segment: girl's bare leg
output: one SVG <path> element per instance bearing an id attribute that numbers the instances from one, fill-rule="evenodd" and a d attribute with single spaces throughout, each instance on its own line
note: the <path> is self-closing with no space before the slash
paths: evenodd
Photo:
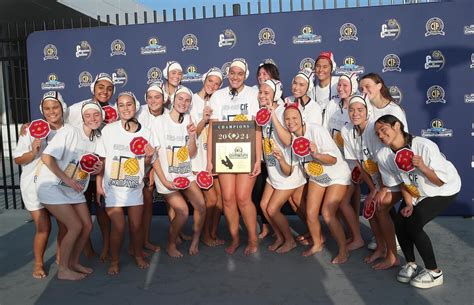
<path id="1" fill-rule="evenodd" d="M 160 251 L 160 247 L 152 243 L 150 239 L 150 229 L 152 220 L 153 208 L 153 187 L 144 186 L 143 191 L 143 198 L 144 202 L 143 207 L 143 215 L 142 219 L 143 233 L 143 247 L 155 253 Z"/>
<path id="2" fill-rule="evenodd" d="M 86 267 L 80 264 L 80 255 L 83 250 L 86 243 L 89 239 L 90 234 L 92 230 L 92 223 L 90 214 L 86 203 L 81 203 L 72 205 L 74 210 L 82 224 L 82 230 L 76 242 L 70 257 L 70 268 L 80 273 L 89 274 L 93 272 L 93 268 Z"/>
<path id="3" fill-rule="evenodd" d="M 217 245 L 222 245 L 226 242 L 224 240 L 219 238 L 217 234 L 218 227 L 221 219 L 221 216 L 223 212 L 223 207 L 222 196 L 220 188 L 220 185 L 218 177 L 214 177 L 214 184 L 212 188 L 215 190 L 217 198 L 217 202 L 212 217 L 212 221 L 211 223 L 212 225 L 210 229 L 210 236 L 214 239 L 214 243 Z"/>
<path id="4" fill-rule="evenodd" d="M 173 192 L 173 193 L 163 195 L 166 201 L 174 212 L 174 217 L 171 222 L 169 228 L 167 248 L 167 253 L 172 257 L 179 258 L 183 256 L 183 255 L 177 248 L 178 241 L 180 232 L 186 221 L 188 217 L 189 213 L 188 206 L 180 192 Z"/>
<path id="5" fill-rule="evenodd" d="M 210 247 L 218 246 L 217 245 L 211 235 L 211 231 L 213 226 L 213 220 L 216 208 L 217 202 L 217 194 L 213 185 L 210 189 L 206 190 L 202 190 L 205 199 L 206 209 L 206 214 L 202 236 L 203 234 L 202 240 L 204 244 Z"/>
<path id="6" fill-rule="evenodd" d="M 196 182 L 192 182 L 189 188 L 184 191 L 187 198 L 190 202 L 194 209 L 193 220 L 194 218 L 193 227 L 193 236 L 189 250 L 189 255 L 196 255 L 199 251 L 199 245 L 200 237 L 204 224 L 206 217 L 206 204 L 202 193 Z"/>
<path id="7" fill-rule="evenodd" d="M 350 241 L 346 244 L 349 251 L 355 250 L 360 248 L 364 245 L 364 241 L 362 238 L 360 230 L 360 224 L 358 216 L 354 212 L 354 208 L 352 207 L 350 202 L 353 197 L 353 193 L 355 192 L 355 187 L 352 183 L 348 188 L 346 193 L 341 202 L 340 207 L 340 211 L 343 216 L 346 223 L 349 229 L 351 237 Z"/>
<path id="8" fill-rule="evenodd" d="M 284 242 L 284 237 L 278 227 L 270 216 L 268 212 L 268 208 L 270 200 L 272 195 L 275 191 L 271 185 L 265 182 L 265 185 L 260 204 L 260 207 L 264 216 L 272 227 L 275 234 L 275 238 L 274 242 L 268 246 L 269 251 L 274 251 L 278 249 Z M 262 235 L 263 232 L 258 236 Z"/>
<path id="9" fill-rule="evenodd" d="M 267 212 L 274 225 L 278 230 L 282 236 L 284 241 L 276 250 L 277 253 L 285 253 L 290 251 L 296 247 L 296 243 L 289 226 L 287 218 L 280 212 L 282 207 L 290 197 L 295 190 L 291 189 L 289 190 L 274 190 L 267 208 Z"/>
<path id="10" fill-rule="evenodd" d="M 227 254 L 233 254 L 240 245 L 239 230 L 239 211 L 237 206 L 236 193 L 236 174 L 220 174 L 219 179 L 222 197 L 224 214 L 228 225 L 229 231 L 231 238 L 231 242 L 229 246 L 225 250 Z M 250 197 L 251 192 L 250 190 L 249 195 Z M 255 229 L 256 232 L 256 226 Z"/>
<path id="11" fill-rule="evenodd" d="M 256 181 L 256 178 L 249 178 L 248 174 L 237 174 L 236 177 L 234 186 L 236 197 L 237 205 L 239 210 L 242 215 L 243 220 L 246 226 L 248 237 L 248 244 L 244 251 L 244 254 L 247 255 L 254 253 L 258 250 L 257 227 L 257 216 L 255 204 L 253 203 L 251 198 L 253 187 Z"/>
<path id="12" fill-rule="evenodd" d="M 34 220 L 36 232 L 35 233 L 33 245 L 33 249 L 35 261 L 32 276 L 38 279 L 45 278 L 47 275 L 44 269 L 44 253 L 46 248 L 50 233 L 51 229 L 51 224 L 50 215 L 46 209 L 39 209 L 41 210 L 32 211 L 30 212 L 33 220 Z"/>
<path id="13" fill-rule="evenodd" d="M 308 184 L 307 201 L 307 211 L 306 215 L 307 219 L 307 223 L 310 234 L 313 241 L 313 245 L 307 250 L 301 254 L 306 257 L 310 256 L 318 252 L 322 251 L 323 246 L 323 242 L 321 238 L 321 226 L 319 220 L 319 214 L 321 207 L 322 202 L 325 194 L 326 188 L 322 187 L 315 183 L 310 181 Z"/>
<path id="14" fill-rule="evenodd" d="M 105 209 L 109 218 L 110 218 L 111 222 L 110 247 L 111 260 L 110 265 L 107 271 L 109 275 L 116 275 L 120 272 L 120 268 L 119 264 L 120 260 L 120 250 L 122 245 L 124 232 L 125 228 L 125 219 L 123 209 L 122 207 L 111 207 Z"/>
<path id="15" fill-rule="evenodd" d="M 130 240 L 133 248 L 135 261 L 137 265 L 140 269 L 145 269 L 149 267 L 149 263 L 144 259 L 143 250 L 143 238 L 144 236 L 142 223 L 143 213 L 143 205 L 137 205 L 128 207 L 128 219 L 130 234 Z"/>

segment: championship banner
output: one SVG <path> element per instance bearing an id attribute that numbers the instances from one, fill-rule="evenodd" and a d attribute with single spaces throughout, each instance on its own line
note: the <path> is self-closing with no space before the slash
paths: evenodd
<path id="1" fill-rule="evenodd" d="M 123 26 L 110 26 L 80 29 L 33 32 L 27 42 L 31 119 L 41 118 L 38 108 L 43 93 L 48 90 L 60 90 L 68 105 L 91 97 L 89 86 L 97 72 L 107 72 L 112 76 L 116 86 L 115 96 L 122 91 L 131 91 L 142 97 L 149 83 L 163 80 L 163 69 L 167 61 L 174 60 L 180 62 L 184 70 L 183 83 L 195 92 L 202 86 L 202 74 L 213 66 L 221 67 L 225 75 L 231 60 L 237 57 L 244 57 L 249 62 L 250 74 L 246 84 L 255 85 L 257 66 L 266 60 L 273 60 L 279 68 L 285 96 L 291 95 L 291 80 L 300 68 L 314 66 L 314 60 L 321 51 L 333 51 L 337 65 L 336 76 L 349 71 L 360 74 L 374 72 L 382 76 L 395 100 L 405 109 L 410 133 L 419 136 L 428 137 L 435 141 L 446 156 L 456 167 L 462 178 L 463 186 L 456 202 L 444 213 L 450 215 L 474 215 L 472 178 L 474 154 L 473 142 L 474 80 L 474 23 L 472 15 L 474 8 L 472 3 L 445 2 L 435 3 L 279 13 Z"/>

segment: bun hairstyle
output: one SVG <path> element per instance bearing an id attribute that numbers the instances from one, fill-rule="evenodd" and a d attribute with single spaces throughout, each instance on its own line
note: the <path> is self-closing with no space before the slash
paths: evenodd
<path id="1" fill-rule="evenodd" d="M 363 75 L 359 80 L 359 82 L 363 80 L 364 79 L 370 79 L 376 83 L 376 84 L 380 84 L 382 85 L 380 91 L 381 94 L 384 99 L 394 102 L 395 101 L 391 95 L 390 96 L 389 90 L 385 84 L 383 79 L 378 74 L 374 73 L 370 73 Z"/>
<path id="2" fill-rule="evenodd" d="M 400 120 L 395 116 L 388 114 L 382 116 L 376 120 L 375 124 L 379 123 L 380 124 L 388 124 L 392 127 L 394 127 L 396 123 L 399 123 L 400 127 L 400 131 L 403 135 L 404 139 L 404 144 L 410 146 L 411 146 L 414 136 L 405 131 L 405 127 L 402 121 Z"/>

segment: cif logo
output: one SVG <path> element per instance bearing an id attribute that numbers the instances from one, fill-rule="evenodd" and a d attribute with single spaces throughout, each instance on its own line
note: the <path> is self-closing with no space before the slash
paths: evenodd
<path id="1" fill-rule="evenodd" d="M 44 61 L 54 59 L 54 60 L 58 60 L 59 59 L 57 55 L 58 52 L 56 46 L 52 44 L 48 44 L 44 47 L 43 52 L 44 55 L 43 59 Z"/>
<path id="2" fill-rule="evenodd" d="M 472 103 L 470 104 L 474 103 L 474 93 L 470 93 L 472 94 L 465 94 L 464 98 L 464 102 L 467 103 Z"/>
<path id="3" fill-rule="evenodd" d="M 193 34 L 186 34 L 182 39 L 182 50 L 183 52 L 189 50 L 199 50 L 197 37 Z"/>
<path id="4" fill-rule="evenodd" d="M 198 73 L 198 71 L 195 65 L 190 65 L 186 68 L 186 72 L 183 76 L 182 81 L 183 83 L 190 82 L 198 82 L 202 81 L 202 74 Z"/>
<path id="5" fill-rule="evenodd" d="M 389 19 L 383 24 L 382 24 L 380 36 L 382 38 L 386 38 L 388 37 L 393 39 L 394 40 L 398 38 L 400 34 L 401 30 L 401 29 L 400 25 L 396 19 Z"/>
<path id="6" fill-rule="evenodd" d="M 118 68 L 112 74 L 112 78 L 114 85 L 122 85 L 123 88 L 127 83 L 128 81 L 128 76 L 124 68 Z"/>
<path id="7" fill-rule="evenodd" d="M 474 24 L 470 24 L 472 25 L 464 26 L 464 35 L 473 35 L 474 33 Z"/>
<path id="8" fill-rule="evenodd" d="M 271 64 L 277 67 L 277 65 L 275 61 L 271 58 L 267 58 L 263 60 L 259 65 L 259 67 L 265 64 Z"/>
<path id="9" fill-rule="evenodd" d="M 223 64 L 221 68 L 222 76 L 223 74 L 224 79 L 228 77 L 228 73 L 230 68 L 231 62 L 227 62 Z"/>
<path id="10" fill-rule="evenodd" d="M 322 41 L 322 36 L 320 35 L 316 35 L 313 30 L 312 26 L 308 25 L 304 25 L 301 29 L 299 35 L 295 36 L 293 36 L 293 44 L 310 44 L 321 43 Z"/>
<path id="11" fill-rule="evenodd" d="M 84 71 L 80 73 L 78 78 L 79 82 L 78 88 L 87 87 L 89 88 L 93 81 L 91 73 L 88 72 L 88 71 Z"/>
<path id="12" fill-rule="evenodd" d="M 147 74 L 147 78 L 148 78 L 147 84 L 155 83 L 159 82 L 160 84 L 162 81 L 162 71 L 157 67 L 152 67 L 148 70 Z"/>
<path id="13" fill-rule="evenodd" d="M 431 52 L 431 54 L 427 55 L 426 58 L 425 64 L 424 66 L 425 70 L 431 69 L 435 69 L 440 70 L 444 67 L 445 61 L 444 55 L 438 50 L 436 50 Z"/>
<path id="14" fill-rule="evenodd" d="M 474 53 L 471 53 L 471 61 L 470 68 L 473 69 L 474 67 Z"/>
<path id="15" fill-rule="evenodd" d="M 453 131 L 452 129 L 448 129 L 444 127 L 444 123 L 441 119 L 435 118 L 437 119 L 433 119 L 430 123 L 431 128 L 426 129 L 422 129 L 422 133 L 421 131 L 423 137 L 452 137 L 453 135 Z"/>
<path id="16" fill-rule="evenodd" d="M 356 41 L 358 40 L 357 33 L 357 28 L 354 24 L 350 23 L 346 23 L 342 25 L 340 29 L 340 36 L 339 41 L 352 40 Z"/>
<path id="17" fill-rule="evenodd" d="M 396 86 L 391 86 L 387 89 L 389 89 L 389 93 L 394 100 L 395 103 L 399 105 L 401 104 L 403 96 L 401 90 Z"/>
<path id="18" fill-rule="evenodd" d="M 275 32 L 270 28 L 266 27 L 266 28 L 261 29 L 258 35 L 259 40 L 258 45 L 258 46 L 271 44 L 272 45 L 276 45 L 275 36 Z"/>
<path id="19" fill-rule="evenodd" d="M 355 63 L 357 63 L 355 57 L 351 56 L 346 56 L 343 60 L 343 65 L 335 69 L 335 73 L 336 75 L 340 75 L 354 73 L 359 75 L 364 73 L 365 69 L 363 66 L 360 66 Z"/>
<path id="20" fill-rule="evenodd" d="M 225 47 L 229 47 L 229 49 L 231 49 L 235 46 L 237 41 L 237 37 L 233 31 L 234 30 L 229 29 L 225 29 L 220 35 L 219 33 L 218 42 L 218 47 L 220 48 Z"/>
<path id="21" fill-rule="evenodd" d="M 394 71 L 401 72 L 401 67 L 400 69 L 401 62 L 399 56 L 395 54 L 389 54 L 385 56 L 383 60 L 383 68 L 382 72 L 389 72 Z"/>
<path id="22" fill-rule="evenodd" d="M 426 31 L 425 33 L 425 37 L 437 35 L 441 35 L 443 36 L 445 35 L 444 28 L 444 24 L 443 20 L 437 17 L 434 17 L 429 19 L 426 23 L 425 27 Z"/>
<path id="23" fill-rule="evenodd" d="M 444 99 L 445 95 L 445 91 L 441 86 L 437 85 L 432 85 L 427 91 L 427 99 L 426 104 L 435 103 L 446 103 L 446 100 Z"/>
<path id="24" fill-rule="evenodd" d="M 85 57 L 87 60 L 90 56 L 92 51 L 92 49 L 88 41 L 82 41 L 77 45 L 76 46 L 76 52 L 75 54 L 76 58 Z"/>
<path id="25" fill-rule="evenodd" d="M 146 55 L 161 54 L 166 53 L 166 46 L 163 46 L 159 44 L 159 41 L 157 37 L 152 37 L 148 39 L 148 45 L 140 48 L 140 52 L 142 55 Z"/>
<path id="26" fill-rule="evenodd" d="M 307 69 L 314 70 L 315 60 L 311 58 L 305 58 L 300 61 L 299 68 L 300 70 Z"/>
<path id="27" fill-rule="evenodd" d="M 57 75 L 54 73 L 50 73 L 47 77 L 48 80 L 45 82 L 41 83 L 41 86 L 42 90 L 55 90 L 64 89 L 65 87 L 65 83 L 59 81 Z"/>
<path id="28" fill-rule="evenodd" d="M 117 39 L 112 42 L 110 47 L 111 49 L 110 57 L 111 56 L 115 56 L 119 55 L 126 56 L 125 48 L 125 44 L 122 40 L 118 39 Z"/>

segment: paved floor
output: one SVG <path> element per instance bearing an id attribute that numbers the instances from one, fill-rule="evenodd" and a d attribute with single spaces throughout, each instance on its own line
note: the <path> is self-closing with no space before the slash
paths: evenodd
<path id="1" fill-rule="evenodd" d="M 445 285 L 428 290 L 422 290 L 398 283 L 395 278 L 398 270 L 394 268 L 387 271 L 372 271 L 361 259 L 370 252 L 364 248 L 353 252 L 348 263 L 341 266 L 328 264 L 336 249 L 336 243 L 330 237 L 324 252 L 309 258 L 301 257 L 302 246 L 285 255 L 278 255 L 265 250 L 271 240 L 262 241 L 258 254 L 248 257 L 243 256 L 243 246 L 232 256 L 226 255 L 221 247 L 211 249 L 202 245 L 200 255 L 193 257 L 187 255 L 181 259 L 172 259 L 162 252 L 151 256 L 151 268 L 145 271 L 136 269 L 130 257 L 123 252 L 122 271 L 118 277 L 106 276 L 106 265 L 95 259 L 83 262 L 95 268 L 95 272 L 83 281 L 73 282 L 60 281 L 55 278 L 57 267 L 54 263 L 54 241 L 51 241 L 46 253 L 47 267 L 50 275 L 44 280 L 36 280 L 30 277 L 33 259 L 31 248 L 34 225 L 28 221 L 28 212 L 21 210 L 7 210 L 0 213 L 0 305 L 58 304 L 141 304 L 358 304 L 474 304 L 473 220 L 459 217 L 440 217 L 427 226 L 436 250 L 439 265 L 444 271 Z M 156 215 L 153 220 L 153 240 L 163 247 L 166 239 L 167 219 Z M 289 223 L 298 231 L 304 228 L 293 216 Z M 371 234 L 366 223 L 362 222 L 363 237 L 369 239 Z M 93 238 L 94 245 L 100 245 L 100 235 L 95 227 Z M 225 224 L 221 223 L 221 232 L 226 232 Z M 191 231 L 188 223 L 186 230 Z"/>

